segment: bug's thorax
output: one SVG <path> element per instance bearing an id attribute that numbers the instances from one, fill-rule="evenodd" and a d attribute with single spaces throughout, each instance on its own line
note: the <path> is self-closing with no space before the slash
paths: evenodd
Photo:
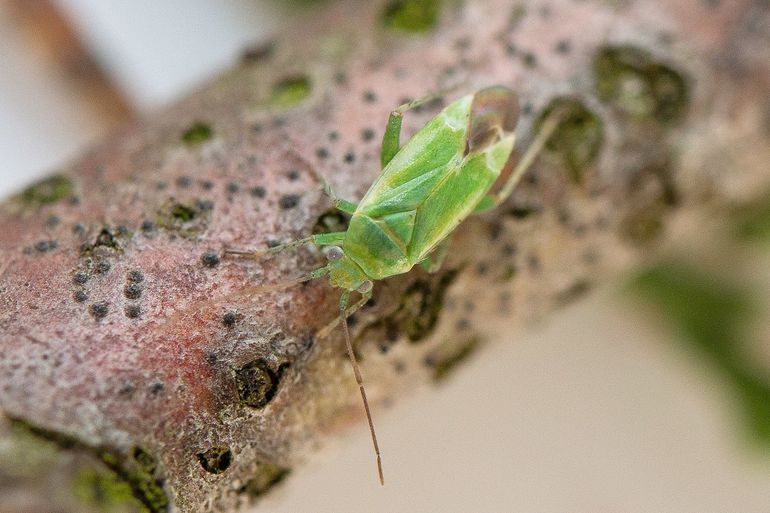
<path id="1" fill-rule="evenodd" d="M 344 255 L 337 260 L 328 262 L 327 268 L 329 271 L 329 281 L 332 286 L 342 288 L 348 290 L 356 290 L 365 282 L 371 280 L 357 263 L 356 264 L 348 255 Z"/>

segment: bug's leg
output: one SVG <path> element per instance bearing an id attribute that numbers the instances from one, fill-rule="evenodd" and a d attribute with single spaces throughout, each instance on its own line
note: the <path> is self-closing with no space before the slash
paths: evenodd
<path id="1" fill-rule="evenodd" d="M 508 198 L 524 174 L 531 166 L 534 161 L 563 120 L 564 112 L 558 111 L 548 117 L 543 123 L 535 138 L 529 146 L 502 187 L 497 193 L 488 195 L 477 206 L 474 213 L 481 213 L 492 209 L 498 206 Z"/>
<path id="2" fill-rule="evenodd" d="M 439 243 L 437 247 L 423 260 L 420 263 L 424 270 L 430 273 L 434 273 L 440 269 L 448 253 L 450 241 L 449 237 Z"/>
<path id="3" fill-rule="evenodd" d="M 340 300 L 340 323 L 342 324 L 346 346 L 347 353 L 350 360 L 359 389 L 366 414 L 372 441 L 375 453 L 380 484 L 384 486 L 384 480 L 381 457 L 370 409 L 366 394 L 360 369 L 352 346 L 347 321 L 347 306 L 350 294 L 350 291 L 345 291 Z M 368 300 L 371 296 L 371 289 L 364 294 L 364 299 Z"/>
<path id="4" fill-rule="evenodd" d="M 329 183 L 323 176 L 318 176 L 323 186 L 323 191 L 329 198 L 332 203 L 333 207 L 343 212 L 351 215 L 355 213 L 357 206 L 356 204 L 338 197 L 333 191 Z"/>
<path id="5" fill-rule="evenodd" d="M 443 96 L 446 91 L 441 91 L 406 103 L 401 105 L 390 113 L 382 142 L 380 160 L 381 158 L 381 167 L 384 168 L 393 158 L 400 148 L 400 135 L 402 124 L 403 116 L 406 112 Z"/>
<path id="6" fill-rule="evenodd" d="M 278 253 L 283 251 L 300 247 L 305 244 L 312 243 L 319 246 L 338 245 L 342 243 L 345 236 L 345 232 L 334 232 L 326 234 L 317 234 L 284 244 L 280 244 L 266 249 L 258 250 L 253 250 L 225 249 L 224 254 L 236 255 L 246 257 L 257 258 L 267 254 L 271 254 Z"/>
<path id="7" fill-rule="evenodd" d="M 346 317 L 350 317 L 366 304 L 371 298 L 372 294 L 370 290 L 369 294 L 364 294 L 359 300 L 346 309 Z M 322 339 L 329 335 L 340 323 L 340 317 L 335 317 L 332 321 L 316 333 L 316 339 Z"/>

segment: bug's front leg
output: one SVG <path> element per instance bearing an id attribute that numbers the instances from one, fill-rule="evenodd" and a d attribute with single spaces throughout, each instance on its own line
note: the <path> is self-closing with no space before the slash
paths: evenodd
<path id="1" fill-rule="evenodd" d="M 338 197 L 333 191 L 327 180 L 322 175 L 319 178 L 323 186 L 323 191 L 329 198 L 332 203 L 333 207 L 343 212 L 351 215 L 355 213 L 357 206 L 356 204 Z"/>
<path id="2" fill-rule="evenodd" d="M 253 258 L 257 258 L 267 254 L 271 254 L 278 253 L 283 251 L 300 247 L 305 244 L 311 243 L 319 246 L 340 245 L 344 240 L 345 232 L 334 232 L 325 234 L 317 234 L 287 243 L 277 245 L 266 249 L 256 250 L 225 249 L 225 254 L 235 255 Z"/>

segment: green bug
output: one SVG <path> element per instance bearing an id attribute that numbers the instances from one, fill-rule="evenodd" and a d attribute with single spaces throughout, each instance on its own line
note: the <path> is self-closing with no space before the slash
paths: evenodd
<path id="1" fill-rule="evenodd" d="M 226 250 L 231 254 L 256 257 L 269 253 L 276 253 L 308 243 L 326 247 L 327 265 L 290 283 L 296 283 L 326 276 L 332 286 L 342 288 L 339 318 L 321 332 L 326 333 L 338 323 L 342 324 L 349 356 L 365 409 L 376 457 L 380 483 L 384 483 L 380 452 L 360 371 L 352 348 L 346 319 L 371 299 L 374 281 L 407 272 L 418 263 L 430 271 L 437 269 L 446 253 L 447 239 L 460 222 L 474 213 L 494 208 L 508 197 L 536 155 L 556 128 L 557 121 L 553 116 L 545 121 L 538 136 L 497 192 L 490 192 L 512 156 L 518 115 L 518 101 L 514 92 L 504 86 L 493 86 L 462 97 L 449 105 L 401 147 L 400 140 L 402 119 L 405 112 L 431 99 L 430 97 L 405 104 L 391 112 L 383 139 L 381 151 L 382 172 L 358 204 L 338 198 L 324 180 L 324 189 L 336 208 L 352 216 L 347 231 L 315 235 L 262 251 Z M 350 296 L 356 290 L 362 298 L 349 307 Z"/>

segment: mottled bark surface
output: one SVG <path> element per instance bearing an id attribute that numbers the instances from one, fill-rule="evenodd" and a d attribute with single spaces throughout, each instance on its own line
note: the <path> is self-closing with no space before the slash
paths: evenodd
<path id="1" fill-rule="evenodd" d="M 254 499 L 301 462 L 326 434 L 364 418 L 339 333 L 319 341 L 314 333 L 334 318 L 338 293 L 321 280 L 279 291 L 258 286 L 290 279 L 324 264 L 321 254 L 311 247 L 254 262 L 222 257 L 225 247 L 258 247 L 272 241 L 286 241 L 343 223 L 320 192 L 316 175 L 326 175 L 340 196 L 356 200 L 378 173 L 379 142 L 389 110 L 404 100 L 455 85 L 452 97 L 496 82 L 518 89 L 522 103 L 519 149 L 529 142 L 538 118 L 555 103 L 568 104 L 570 114 L 531 173 L 502 209 L 464 223 L 454 237 L 450 258 L 440 273 L 430 276 L 419 270 L 375 285 L 375 303 L 356 316 L 353 331 L 370 395 L 376 404 L 390 403 L 424 381 L 442 378 L 463 355 L 489 340 L 512 340 L 507 335 L 579 296 L 596 282 L 646 257 L 678 210 L 711 217 L 760 194 L 769 184 L 770 134 L 770 8 L 766 1 L 573 1 L 526 2 L 494 0 L 483 2 L 446 2 L 434 26 L 428 15 L 420 33 L 409 32 L 397 10 L 410 2 L 333 2 L 321 7 L 273 45 L 250 52 L 236 68 L 164 112 L 124 129 L 50 179 L 6 201 L 0 208 L 0 407 L 6 418 L 0 422 L 0 487 L 4 511 L 96 509 L 135 496 L 125 507 L 164 511 L 225 511 Z M 436 104 L 407 116 L 406 131 L 413 131 L 439 110 Z M 105 492 L 95 503 L 93 489 Z"/>

